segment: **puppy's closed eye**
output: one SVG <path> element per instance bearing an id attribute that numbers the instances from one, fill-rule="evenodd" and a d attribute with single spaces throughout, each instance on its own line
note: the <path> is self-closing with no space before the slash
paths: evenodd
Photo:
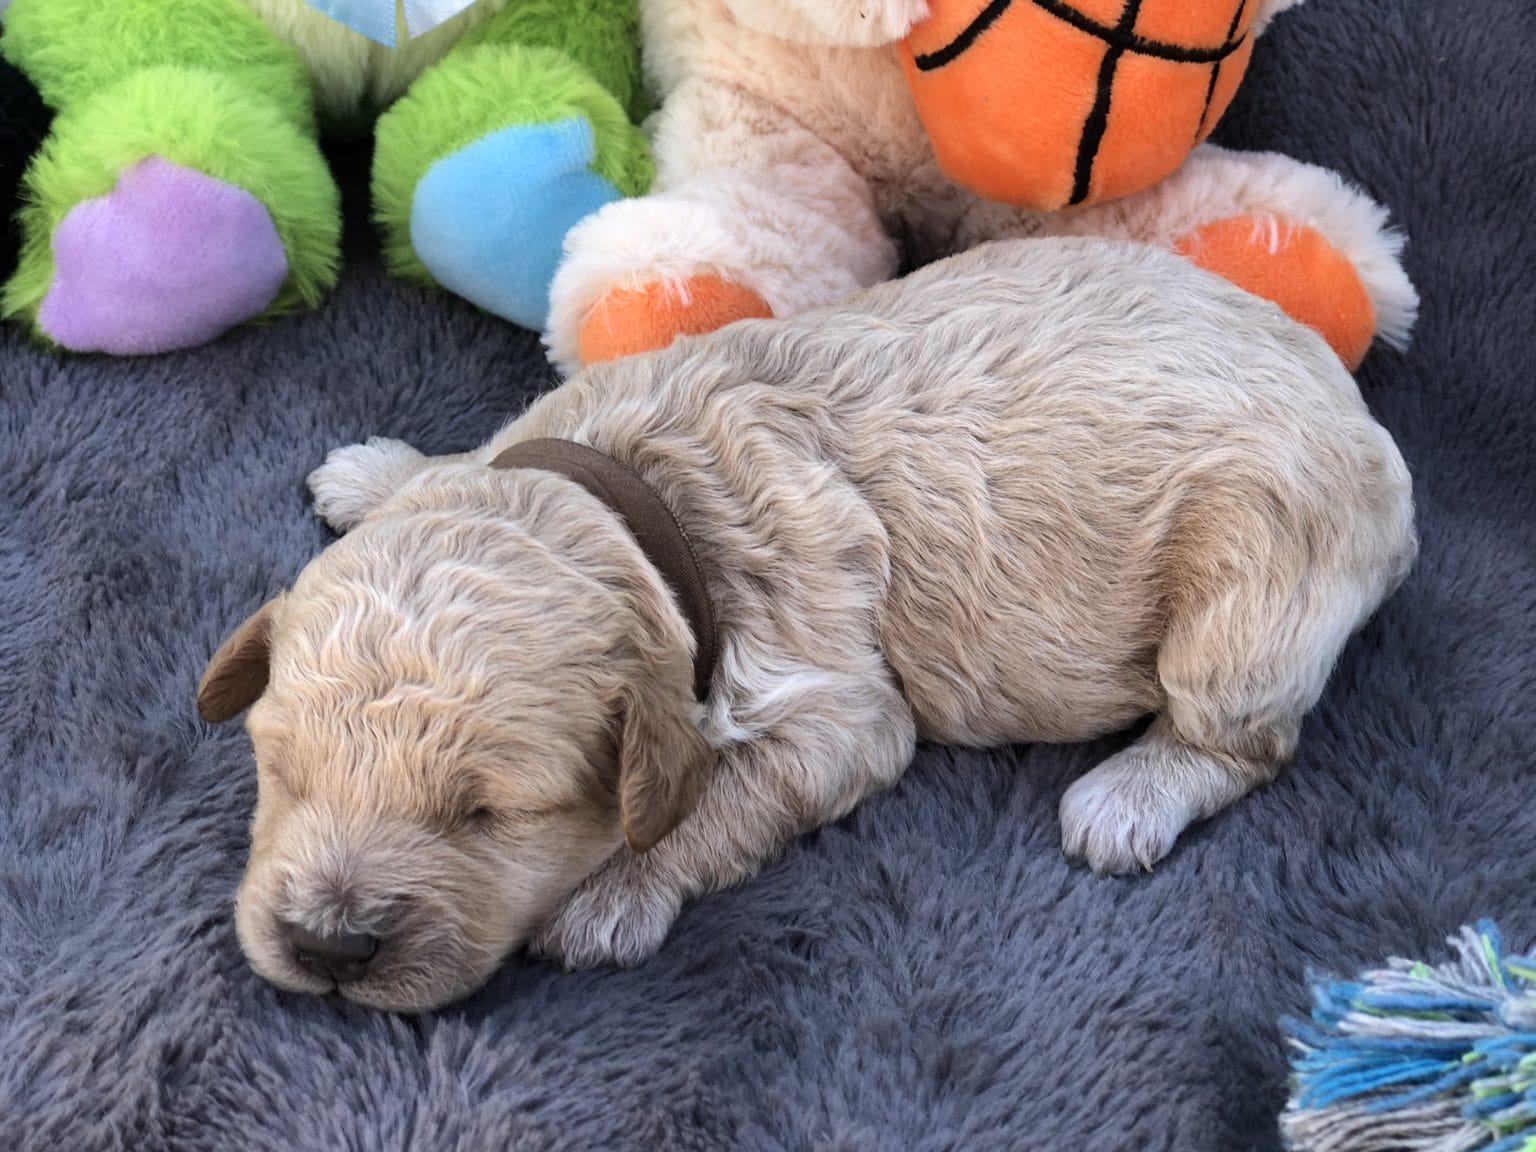
<path id="1" fill-rule="evenodd" d="M 488 805 L 479 805 L 466 810 L 459 818 L 458 827 L 464 830 L 485 834 L 492 834 L 503 831 L 508 823 L 500 812 Z"/>
<path id="2" fill-rule="evenodd" d="M 504 840 L 528 831 L 551 813 L 524 810 L 491 803 L 472 801 L 460 805 L 456 810 L 457 814 L 448 824 L 449 831 L 473 836 Z"/>

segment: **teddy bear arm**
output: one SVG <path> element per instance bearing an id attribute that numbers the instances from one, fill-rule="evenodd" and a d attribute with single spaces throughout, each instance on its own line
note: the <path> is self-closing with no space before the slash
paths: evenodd
<path id="1" fill-rule="evenodd" d="M 896 252 L 875 210 L 870 187 L 835 150 L 775 107 L 738 89 L 695 80 L 672 92 L 657 120 L 654 141 L 658 173 L 657 190 L 648 196 L 611 205 L 573 229 L 553 286 L 548 343 L 553 357 L 563 368 L 665 345 L 678 335 L 698 333 L 747 316 L 793 315 L 889 277 L 896 270 Z"/>

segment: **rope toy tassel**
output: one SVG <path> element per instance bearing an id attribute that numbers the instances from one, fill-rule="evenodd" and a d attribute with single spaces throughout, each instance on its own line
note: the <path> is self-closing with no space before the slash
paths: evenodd
<path id="1" fill-rule="evenodd" d="M 1536 1152 L 1536 958 L 1508 957 L 1496 926 L 1486 920 L 1448 940 L 1456 956 L 1438 967 L 1396 958 L 1352 981 L 1320 981 L 1313 984 L 1314 1005 L 1310 1022 L 1287 1018 L 1282 1022 L 1293 1048 L 1291 1097 L 1280 1123 L 1288 1148 L 1301 1152 Z"/>

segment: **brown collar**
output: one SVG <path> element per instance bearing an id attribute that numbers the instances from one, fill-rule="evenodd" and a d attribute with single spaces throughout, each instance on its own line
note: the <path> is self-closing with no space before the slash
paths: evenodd
<path id="1" fill-rule="evenodd" d="M 714 611 L 696 555 L 676 516 L 656 491 L 631 468 L 601 451 L 567 440 L 548 438 L 516 443 L 496 457 L 489 466 L 498 469 L 528 468 L 556 473 L 576 482 L 619 515 L 647 558 L 670 587 L 695 638 L 694 691 L 700 702 L 707 697 L 717 657 L 717 632 Z"/>

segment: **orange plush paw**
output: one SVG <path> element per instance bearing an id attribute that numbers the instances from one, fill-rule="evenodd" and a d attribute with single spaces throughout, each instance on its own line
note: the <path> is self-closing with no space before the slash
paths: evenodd
<path id="1" fill-rule="evenodd" d="M 636 289 L 616 289 L 607 293 L 589 312 L 578 332 L 578 354 L 585 365 L 667 347 L 678 336 L 704 334 L 741 319 L 772 317 L 772 310 L 757 292 L 717 275 L 696 275 L 676 285 L 656 281 Z"/>
<path id="2" fill-rule="evenodd" d="M 1320 332 L 1351 371 L 1360 365 L 1375 335 L 1376 311 L 1356 268 L 1315 229 L 1280 219 L 1275 226 L 1254 217 L 1243 216 L 1214 221 L 1179 239 L 1174 248 L 1198 265 L 1224 277 L 1248 291 L 1273 301 L 1294 319 Z"/>

